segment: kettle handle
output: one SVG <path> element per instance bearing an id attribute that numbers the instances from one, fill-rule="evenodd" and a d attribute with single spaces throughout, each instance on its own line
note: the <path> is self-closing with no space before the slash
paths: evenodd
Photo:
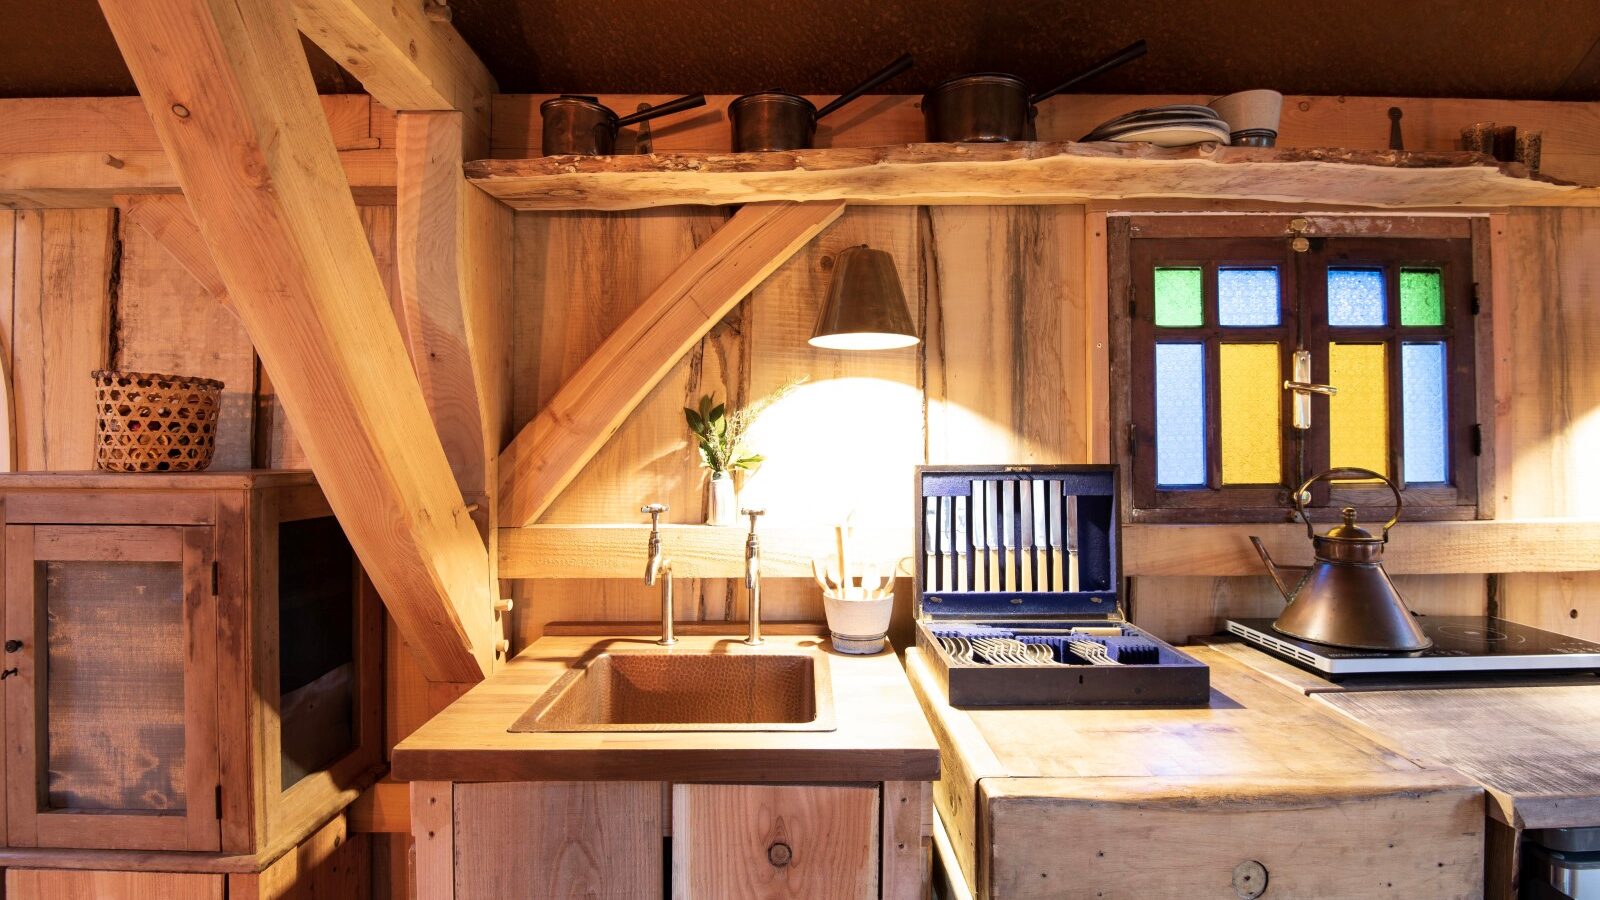
<path id="1" fill-rule="evenodd" d="M 1310 499 L 1308 491 L 1311 486 L 1320 481 L 1330 479 L 1366 478 L 1379 480 L 1389 487 L 1394 497 L 1395 507 L 1394 514 L 1382 527 L 1383 540 L 1387 542 L 1389 530 L 1400 520 L 1403 503 L 1399 488 L 1391 479 L 1377 472 L 1368 469 L 1356 467 L 1335 467 L 1313 476 L 1304 482 L 1292 495 L 1296 510 L 1306 525 L 1308 538 L 1315 537 L 1315 531 L 1306 513 L 1305 504 Z"/>

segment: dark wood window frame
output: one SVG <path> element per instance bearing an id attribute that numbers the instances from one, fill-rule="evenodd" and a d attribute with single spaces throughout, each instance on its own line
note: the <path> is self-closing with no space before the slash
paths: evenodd
<path id="1" fill-rule="evenodd" d="M 1488 446 L 1493 402 L 1488 218 L 1357 215 L 1173 215 L 1115 216 L 1108 220 L 1108 262 L 1112 449 L 1122 465 L 1122 506 L 1126 520 L 1144 522 L 1222 522 L 1281 521 L 1288 517 L 1288 484 L 1221 487 L 1218 345 L 1225 335 L 1230 342 L 1279 341 L 1282 372 L 1290 373 L 1292 353 L 1302 342 L 1313 354 L 1313 382 L 1327 382 L 1328 341 L 1384 342 L 1389 348 L 1389 472 L 1402 477 L 1399 342 L 1440 338 L 1450 341 L 1447 394 L 1451 485 L 1402 485 L 1408 521 L 1492 518 L 1492 447 Z M 1159 489 L 1155 482 L 1153 355 L 1155 340 L 1206 342 L 1208 486 L 1194 489 Z M 1301 295 L 1301 302 L 1284 302 L 1282 324 L 1266 328 L 1222 328 L 1217 324 L 1216 272 L 1220 266 L 1278 264 L 1284 297 Z M 1385 269 L 1389 325 L 1376 328 L 1340 328 L 1327 325 L 1325 270 L 1329 266 Z M 1204 326 L 1163 330 L 1154 326 L 1153 271 L 1157 265 L 1201 267 L 1206 307 Z M 1399 269 L 1437 265 L 1444 273 L 1446 314 L 1444 327 L 1399 326 Z M 1328 455 L 1328 400 L 1313 397 L 1313 426 L 1301 449 L 1292 436 L 1290 395 L 1281 399 L 1281 469 L 1286 482 L 1295 478 L 1297 453 L 1304 452 L 1303 476 L 1320 472 Z M 1376 484 L 1319 484 L 1312 491 L 1313 520 L 1335 520 L 1340 506 L 1387 507 L 1392 503 L 1386 487 Z M 1310 245 L 1299 253 L 1290 244 L 1299 235 Z"/>

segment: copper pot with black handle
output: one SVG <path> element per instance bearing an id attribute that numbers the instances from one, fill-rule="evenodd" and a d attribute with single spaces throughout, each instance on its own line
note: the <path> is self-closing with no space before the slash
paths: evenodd
<path id="1" fill-rule="evenodd" d="M 1147 51 L 1146 41 L 1140 40 L 1049 89 L 1030 95 L 1025 82 L 1013 75 L 998 73 L 969 74 L 944 81 L 926 93 L 922 101 L 926 139 L 930 142 L 1001 142 L 1034 140 L 1036 136 L 1034 123 L 1038 103 L 1074 86 L 1143 56 Z"/>
<path id="2" fill-rule="evenodd" d="M 823 107 L 820 111 L 806 97 L 780 90 L 770 90 L 743 95 L 735 99 L 728 107 L 733 152 L 785 151 L 811 148 L 819 120 L 911 68 L 915 62 L 910 54 L 905 54 Z"/>
<path id="3" fill-rule="evenodd" d="M 622 117 L 598 102 L 597 97 L 565 94 L 545 101 L 540 106 L 542 121 L 542 152 L 545 156 L 568 155 L 610 155 L 614 153 L 617 135 L 621 128 L 658 117 L 705 105 L 704 94 L 686 95 Z"/>

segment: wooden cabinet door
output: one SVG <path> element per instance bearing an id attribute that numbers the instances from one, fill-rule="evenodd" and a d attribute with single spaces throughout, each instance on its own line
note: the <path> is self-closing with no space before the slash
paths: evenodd
<path id="1" fill-rule="evenodd" d="M 674 785 L 672 841 L 672 881 L 674 898 L 732 897 L 753 898 L 826 898 L 837 900 L 879 897 L 879 785 Z"/>
<path id="2" fill-rule="evenodd" d="M 11 525 L 5 528 L 5 637 L 15 649 L 5 654 L 7 844 L 13 846 L 198 851 L 219 849 L 216 683 L 217 618 L 213 592 L 212 530 L 208 527 Z"/>

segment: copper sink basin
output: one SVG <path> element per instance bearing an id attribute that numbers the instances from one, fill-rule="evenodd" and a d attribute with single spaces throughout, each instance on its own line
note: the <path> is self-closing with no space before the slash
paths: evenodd
<path id="1" fill-rule="evenodd" d="M 826 657 L 819 653 L 607 651 L 592 655 L 562 676 L 507 730 L 517 732 L 740 731 L 831 731 L 835 729 L 831 686 Z"/>

